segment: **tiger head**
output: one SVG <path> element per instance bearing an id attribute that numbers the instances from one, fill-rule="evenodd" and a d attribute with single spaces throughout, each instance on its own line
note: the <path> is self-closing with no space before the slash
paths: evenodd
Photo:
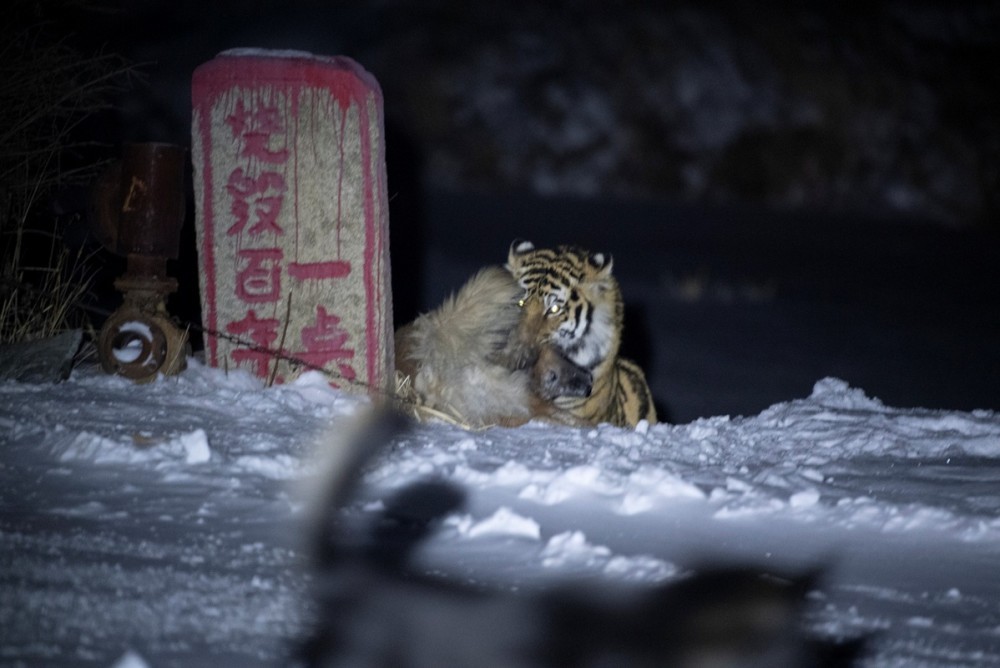
<path id="1" fill-rule="evenodd" d="M 510 247 L 506 268 L 518 282 L 524 292 L 517 303 L 522 312 L 518 333 L 521 342 L 527 346 L 554 345 L 574 364 L 591 371 L 609 359 L 613 362 L 618 352 L 623 314 L 622 300 L 619 286 L 612 274 L 612 257 L 605 253 L 594 253 L 572 246 L 559 246 L 554 249 L 536 249 L 530 241 L 516 240 Z"/>

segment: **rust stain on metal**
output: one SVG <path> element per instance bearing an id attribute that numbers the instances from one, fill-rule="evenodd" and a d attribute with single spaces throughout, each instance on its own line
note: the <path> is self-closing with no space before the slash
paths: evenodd
<path id="1" fill-rule="evenodd" d="M 177 374 L 186 367 L 187 331 L 176 327 L 165 307 L 166 298 L 178 288 L 177 280 L 167 275 L 166 260 L 178 257 L 180 231 L 185 210 L 184 183 L 184 148 L 169 144 L 149 143 L 126 145 L 122 158 L 100 180 L 95 191 L 96 232 L 107 249 L 127 259 L 127 272 L 114 281 L 115 286 L 123 295 L 123 305 L 106 320 L 98 339 L 98 353 L 103 369 L 144 383 L 160 374 Z"/>
<path id="2" fill-rule="evenodd" d="M 147 190 L 147 186 L 142 180 L 135 176 L 132 176 L 130 187 L 122 206 L 122 212 L 132 212 L 137 210 L 142 203 L 136 204 L 134 200 L 145 197 Z"/>

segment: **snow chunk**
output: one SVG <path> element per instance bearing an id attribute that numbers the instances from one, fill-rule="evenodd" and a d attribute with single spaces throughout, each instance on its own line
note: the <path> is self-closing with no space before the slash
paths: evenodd
<path id="1" fill-rule="evenodd" d="M 477 522 L 473 522 L 468 516 L 447 523 L 456 527 L 461 535 L 471 538 L 475 538 L 483 536 L 517 536 L 536 540 L 540 539 L 540 526 L 535 520 L 521 516 L 503 505 L 495 511 L 492 515 Z"/>
<path id="2" fill-rule="evenodd" d="M 299 459 L 287 454 L 276 454 L 268 456 L 244 455 L 236 458 L 235 463 L 237 467 L 245 471 L 255 473 L 263 477 L 276 480 L 288 480 L 294 478 L 301 470 L 301 464 Z"/>
<path id="3" fill-rule="evenodd" d="M 609 559 L 603 570 L 604 574 L 626 581 L 643 582 L 658 582 L 676 576 L 679 571 L 677 566 L 669 562 L 648 555 L 622 556 L 618 555 Z"/>
<path id="4" fill-rule="evenodd" d="M 197 429 L 192 432 L 181 436 L 176 440 L 185 453 L 185 462 L 189 464 L 195 464 L 204 463 L 210 461 L 211 454 L 206 433 L 201 429 Z"/>
<path id="5" fill-rule="evenodd" d="M 813 489 L 812 489 L 794 493 L 789 500 L 789 505 L 793 508 L 804 508 L 813 506 L 817 504 L 820 498 L 820 493 Z"/>
<path id="6" fill-rule="evenodd" d="M 704 500 L 707 496 L 699 487 L 673 474 L 658 468 L 643 467 L 629 475 L 621 488 L 621 501 L 615 510 L 622 515 L 632 515 L 653 510 L 657 505 L 657 500 L 668 499 L 681 499 Z"/>
<path id="7" fill-rule="evenodd" d="M 633 515 L 652 510 L 655 506 L 652 497 L 647 494 L 630 492 L 626 492 L 623 497 L 617 509 L 618 512 L 623 515 Z"/>
<path id="8" fill-rule="evenodd" d="M 778 499 L 772 498 L 751 498 L 742 499 L 740 503 L 735 503 L 717 510 L 712 516 L 717 519 L 724 520 L 753 518 L 768 515 L 772 515 L 781 511 L 789 505 Z"/>
<path id="9" fill-rule="evenodd" d="M 475 439 L 470 438 L 466 438 L 460 440 L 453 445 L 454 449 L 460 452 L 465 451 L 476 450 L 478 446 Z"/>
<path id="10" fill-rule="evenodd" d="M 185 385 L 199 390 L 210 389 L 222 390 L 227 393 L 263 390 L 265 386 L 262 380 L 246 369 L 238 367 L 230 369 L 221 369 L 207 366 L 190 356 L 187 360 L 187 368 L 182 375 L 168 379 L 161 377 L 159 381 Z M 122 378 L 129 386 L 134 387 L 134 383 Z M 103 378 L 97 377 L 103 382 Z"/>
<path id="11" fill-rule="evenodd" d="M 142 341 L 152 341 L 154 337 L 148 325 L 140 321 L 128 321 L 119 326 L 119 331 L 123 333 L 129 332 L 135 334 L 138 338 L 131 339 L 121 348 L 116 348 L 112 349 L 112 355 L 120 364 L 131 364 L 138 361 L 143 349 Z"/>
<path id="12" fill-rule="evenodd" d="M 150 668 L 150 664 L 139 654 L 132 650 L 129 650 L 124 654 L 113 664 L 111 668 Z"/>
<path id="13" fill-rule="evenodd" d="M 532 480 L 532 471 L 525 466 L 515 461 L 508 461 L 496 470 L 492 477 L 492 482 L 497 485 L 521 485 Z"/>
<path id="14" fill-rule="evenodd" d="M 319 371 L 315 370 L 309 370 L 302 373 L 297 377 L 287 387 L 295 390 L 305 398 L 316 403 L 325 403 L 333 401 L 342 396 L 341 392 L 332 387 L 328 377 Z"/>
<path id="15" fill-rule="evenodd" d="M 864 409 L 868 410 L 884 408 L 882 402 L 877 399 L 868 397 L 862 390 L 851 388 L 847 382 L 837 378 L 827 377 L 815 383 L 810 398 L 826 407 L 844 409 Z"/>
<path id="16" fill-rule="evenodd" d="M 595 545 L 588 542 L 584 533 L 577 530 L 560 533 L 550 538 L 541 553 L 542 565 L 549 568 L 562 568 L 570 565 L 591 566 L 603 563 L 611 557 L 611 551 L 607 546 Z"/>
<path id="17" fill-rule="evenodd" d="M 601 434 L 601 440 L 605 442 L 625 448 L 635 447 L 641 445 L 644 441 L 643 435 L 648 429 L 641 431 L 637 430 L 630 432 L 617 427 L 604 429 Z"/>
<path id="18" fill-rule="evenodd" d="M 148 437 L 137 440 L 120 441 L 87 432 L 80 432 L 69 438 L 58 439 L 51 448 L 61 461 L 87 461 L 98 464 L 115 463 L 135 464 L 144 463 L 152 463 L 160 465 L 173 462 L 191 464 L 201 464 L 210 461 L 211 454 L 206 433 L 201 428 L 164 441 L 151 440 L 147 445 Z"/>
<path id="19" fill-rule="evenodd" d="M 907 625 L 918 628 L 931 628 L 934 624 L 933 619 L 929 617 L 919 616 L 913 616 L 907 621 Z"/>
<path id="20" fill-rule="evenodd" d="M 549 472 L 543 475 L 533 475 L 530 483 L 523 488 L 519 494 L 520 498 L 528 499 L 546 505 L 554 505 L 578 496 L 592 494 L 607 497 L 618 497 L 622 492 L 622 482 L 604 474 L 603 468 L 593 465 L 580 465 L 570 467 L 560 472 Z"/>
<path id="21" fill-rule="evenodd" d="M 687 434 L 689 438 L 695 441 L 702 441 L 718 436 L 720 428 L 730 421 L 727 415 L 722 417 L 700 418 L 687 425 Z"/>
<path id="22" fill-rule="evenodd" d="M 120 510 L 111 510 L 103 503 L 95 501 L 90 501 L 71 507 L 55 507 L 50 511 L 54 514 L 70 517 L 77 517 L 101 520 L 123 520 L 129 517 L 129 512 Z"/>
<path id="23" fill-rule="evenodd" d="M 706 498 L 705 493 L 697 486 L 670 472 L 655 467 L 642 467 L 629 475 L 624 489 L 645 488 L 655 492 L 660 496 L 667 498 L 687 498 L 701 500 Z"/>
<path id="24" fill-rule="evenodd" d="M 608 546 L 591 544 L 581 530 L 571 530 L 554 535 L 547 542 L 540 555 L 544 567 L 557 569 L 574 568 L 585 570 L 598 569 L 605 575 L 621 580 L 647 583 L 663 580 L 677 574 L 678 568 L 673 564 L 648 555 L 625 556 L 615 555 Z"/>

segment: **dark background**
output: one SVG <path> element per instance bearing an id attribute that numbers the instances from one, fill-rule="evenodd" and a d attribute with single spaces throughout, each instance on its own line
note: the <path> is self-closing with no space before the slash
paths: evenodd
<path id="1" fill-rule="evenodd" d="M 1000 9 L 992 2 L 876 2 L 852 9 L 820 3 L 513 2 L 492 7 L 469 2 L 222 2 L 22 3 L 21 21 L 46 20 L 84 53 L 100 50 L 121 53 L 144 75 L 117 98 L 117 109 L 80 128 L 100 139 L 112 155 L 124 141 L 165 141 L 190 146 L 190 72 L 230 47 L 293 49 L 353 57 L 377 77 L 384 92 L 396 323 L 435 306 L 481 265 L 503 262 L 511 239 L 528 238 L 539 244 L 572 243 L 611 253 L 627 302 L 625 352 L 643 364 L 664 418 L 682 422 L 716 414 L 753 414 L 773 403 L 807 395 L 816 379 L 835 375 L 892 405 L 948 409 L 1000 409 L 1000 271 L 997 267 L 1000 146 L 995 97 L 1000 87 Z M 170 266 L 182 285 L 169 310 L 187 321 L 199 318 L 192 214 L 182 232 L 182 257 Z M 105 253 L 100 277 L 106 287 L 123 266 Z"/>

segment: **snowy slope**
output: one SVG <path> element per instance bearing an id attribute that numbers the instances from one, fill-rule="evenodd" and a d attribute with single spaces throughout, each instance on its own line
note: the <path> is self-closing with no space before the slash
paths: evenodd
<path id="1" fill-rule="evenodd" d="M 1000 660 L 1000 583 L 994 575 L 1000 554 L 1000 414 L 891 408 L 834 378 L 819 380 L 810 397 L 780 403 L 752 417 L 715 417 L 686 424 L 576 430 L 533 423 L 518 429 L 469 432 L 447 424 L 421 424 L 375 463 L 353 512 L 362 517 L 375 511 L 383 493 L 429 473 L 442 475 L 469 488 L 469 507 L 449 518 L 421 556 L 424 567 L 465 579 L 521 588 L 569 576 L 645 583 L 670 579 L 708 562 L 739 560 L 780 570 L 829 562 L 829 582 L 812 597 L 809 622 L 819 631 L 848 635 L 878 629 L 871 666 L 993 665 Z M 193 360 L 184 375 L 141 386 L 85 368 L 61 385 L 0 384 L 0 665 L 94 665 L 171 666 L 276 665 L 308 616 L 300 529 L 306 492 L 318 467 L 316 445 L 327 448 L 368 400 L 339 393 L 312 373 L 285 387 L 264 388 L 249 376 L 205 368 Z"/>

